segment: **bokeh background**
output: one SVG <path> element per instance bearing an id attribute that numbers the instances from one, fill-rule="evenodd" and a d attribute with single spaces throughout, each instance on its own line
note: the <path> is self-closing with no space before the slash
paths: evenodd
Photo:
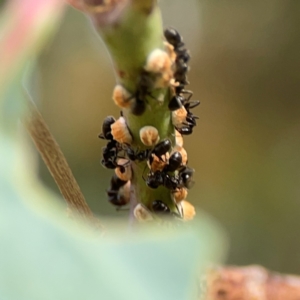
<path id="1" fill-rule="evenodd" d="M 300 274 L 300 118 L 300 17 L 300 1 L 284 0 L 263 1 L 163 0 L 161 4 L 165 26 L 173 26 L 181 33 L 192 55 L 189 88 L 194 91 L 194 99 L 200 99 L 201 105 L 194 111 L 200 118 L 194 134 L 185 138 L 185 146 L 189 154 L 189 164 L 196 169 L 195 178 L 196 184 L 189 194 L 189 200 L 218 220 L 228 233 L 231 245 L 227 264 L 261 264 L 276 271 Z M 99 215 L 126 217 L 126 212 L 117 213 L 106 200 L 105 194 L 112 172 L 102 168 L 99 162 L 104 143 L 97 138 L 103 119 L 108 115 L 118 115 L 118 109 L 112 104 L 111 95 L 115 80 L 110 58 L 102 42 L 92 28 L 89 21 L 79 12 L 69 9 L 56 35 L 40 56 L 34 80 L 34 96 L 45 119 L 61 147 L 92 209 Z M 47 185 L 58 193 L 57 188 L 47 170 L 41 161 L 40 166 L 40 176 Z"/>

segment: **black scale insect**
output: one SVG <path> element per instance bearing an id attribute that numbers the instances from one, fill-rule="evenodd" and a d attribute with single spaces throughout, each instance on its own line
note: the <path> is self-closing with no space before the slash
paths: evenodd
<path id="1" fill-rule="evenodd" d="M 166 154 L 166 153 L 170 151 L 172 145 L 170 140 L 168 139 L 166 139 L 160 142 L 156 145 L 155 146 L 149 154 L 149 162 L 151 167 L 154 157 L 151 155 L 153 154 L 159 158 L 162 162 L 162 156 Z"/>
<path id="2" fill-rule="evenodd" d="M 128 158 L 133 161 L 137 160 L 138 161 L 143 161 L 149 159 L 150 166 L 152 163 L 154 158 L 153 158 L 152 154 L 156 155 L 161 161 L 163 159 L 160 157 L 170 151 L 171 147 L 171 142 L 169 139 L 165 139 L 157 144 L 151 151 L 151 149 L 141 150 L 143 151 L 136 150 L 136 151 L 132 149 L 129 145 L 124 145 L 123 149 L 126 153 Z"/>
<path id="3" fill-rule="evenodd" d="M 150 91 L 153 89 L 154 84 L 154 80 L 151 76 L 151 73 L 144 70 L 142 70 L 137 82 L 137 88 L 134 94 L 125 101 L 129 101 L 133 99 L 135 99 L 132 105 L 131 106 L 131 111 L 133 115 L 139 116 L 143 114 L 145 112 L 147 105 L 146 97 L 149 96 L 154 99 L 157 100 L 152 96 Z"/>
<path id="4" fill-rule="evenodd" d="M 196 125 L 196 120 L 200 118 L 196 116 L 188 110 L 187 111 L 186 121 L 184 122 L 183 123 L 184 126 L 178 127 L 176 127 L 176 130 L 183 135 L 189 135 L 193 133 L 193 129 Z"/>
<path id="5" fill-rule="evenodd" d="M 174 111 L 184 106 L 187 112 L 186 122 L 183 124 L 184 126 L 176 128 L 180 133 L 184 135 L 190 135 L 193 131 L 193 127 L 196 126 L 196 120 L 198 117 L 191 113 L 189 110 L 199 105 L 201 103 L 198 101 L 189 101 L 193 94 L 193 92 L 185 89 L 185 85 L 189 84 L 187 78 L 188 66 L 187 64 L 190 59 L 190 56 L 187 50 L 184 46 L 183 40 L 180 34 L 173 28 L 169 28 L 164 31 L 165 38 L 174 48 L 176 55 L 176 61 L 175 59 L 176 69 L 174 76 L 175 82 L 178 82 L 179 84 L 175 89 L 175 95 L 171 99 L 168 106 L 171 111 Z M 187 98 L 183 97 L 188 94 Z"/>
<path id="6" fill-rule="evenodd" d="M 188 51 L 184 48 L 184 43 L 182 42 L 182 38 L 179 34 L 175 29 L 166 29 L 165 32 L 165 36 L 169 43 L 173 45 L 176 55 L 176 60 L 175 62 L 176 66 L 176 70 L 174 76 L 175 80 L 180 84 L 176 88 L 176 94 L 178 95 L 183 92 L 190 92 L 184 90 L 184 86 L 189 83 L 186 74 L 188 70 L 187 62 L 189 61 L 190 57 Z M 134 98 L 136 98 L 131 107 L 131 111 L 133 115 L 140 116 L 145 112 L 147 105 L 146 97 L 149 96 L 154 99 L 157 100 L 152 96 L 150 92 L 153 88 L 154 84 L 154 80 L 151 76 L 151 73 L 143 70 L 139 76 L 137 84 L 137 88 L 134 94 L 129 98 L 125 101 L 129 101 Z"/>
<path id="7" fill-rule="evenodd" d="M 155 213 L 162 214 L 169 214 L 171 213 L 170 209 L 165 203 L 160 200 L 154 200 L 152 204 L 152 208 Z"/>
<path id="8" fill-rule="evenodd" d="M 182 123 L 185 125 L 182 127 L 176 129 L 182 134 L 191 134 L 193 130 L 193 127 L 196 126 L 196 120 L 200 118 L 196 116 L 189 110 L 197 107 L 200 103 L 200 101 L 196 100 L 190 101 L 190 99 L 192 95 L 191 94 L 188 98 L 184 98 L 184 99 L 182 102 L 182 104 L 186 110 L 187 111 L 186 122 Z"/>
<path id="9" fill-rule="evenodd" d="M 111 125 L 115 123 L 115 118 L 111 116 L 109 116 L 105 118 L 102 125 L 102 132 L 98 137 L 102 139 L 109 140 L 113 140 L 113 137 L 111 133 Z"/>
<path id="10" fill-rule="evenodd" d="M 187 49 L 183 47 L 185 46 L 185 45 L 181 36 L 176 30 L 172 28 L 169 28 L 164 31 L 164 35 L 166 39 L 174 48 L 174 50 L 176 54 L 176 58 L 175 62 L 176 70 L 174 74 L 174 80 L 180 84 L 175 88 L 176 94 L 177 95 L 178 95 L 182 92 L 183 92 L 185 85 L 189 84 L 189 83 L 187 79 L 188 65 L 187 64 L 190 58 L 190 56 Z"/>
<path id="11" fill-rule="evenodd" d="M 107 193 L 109 202 L 114 205 L 118 207 L 120 207 L 126 205 L 129 201 L 129 199 L 127 199 L 120 193 L 120 189 L 128 182 L 126 181 L 124 181 L 119 178 L 118 178 L 116 174 L 114 174 L 111 179 L 110 184 L 110 186 L 106 193 Z"/>
<path id="12" fill-rule="evenodd" d="M 193 186 L 194 182 L 192 179 L 192 176 L 195 170 L 185 166 L 179 171 L 178 175 L 171 175 L 163 171 L 161 171 L 149 172 L 149 173 L 146 179 L 146 184 L 151 188 L 155 189 L 162 185 L 168 189 L 172 191 L 174 191 L 179 188 L 183 187 L 189 189 Z"/>
<path id="13" fill-rule="evenodd" d="M 147 177 L 146 182 L 147 185 L 151 188 L 155 189 L 162 185 L 171 190 L 175 190 L 179 187 L 180 183 L 178 176 L 173 176 L 166 173 L 162 171 L 157 171 L 153 172 L 150 172 Z"/>
<path id="14" fill-rule="evenodd" d="M 182 217 L 178 214 L 173 212 L 172 213 L 170 209 L 163 201 L 159 200 L 154 200 L 152 204 L 152 209 L 156 214 L 166 216 L 176 217 L 181 219 Z"/>
<path id="15" fill-rule="evenodd" d="M 183 106 L 186 110 L 187 111 L 186 122 L 183 123 L 184 126 L 180 127 L 176 127 L 176 130 L 182 134 L 185 135 L 191 134 L 193 131 L 193 127 L 196 126 L 196 120 L 200 118 L 196 116 L 189 110 L 194 108 L 200 104 L 200 101 L 197 100 L 189 101 L 191 95 L 187 98 L 182 97 L 181 95 L 177 95 L 172 98 L 169 104 L 169 107 L 171 111 L 172 111 L 176 110 Z M 178 105 L 178 101 L 180 101 L 180 106 Z M 173 98 L 177 96 L 177 99 Z"/>
<path id="16" fill-rule="evenodd" d="M 125 145 L 124 147 L 124 151 L 126 152 L 128 158 L 132 161 L 136 161 L 136 160 L 140 162 L 148 159 L 150 152 L 150 150 L 149 149 L 140 151 L 138 150 L 134 151 L 129 145 Z"/>
<path id="17" fill-rule="evenodd" d="M 109 140 L 106 146 L 102 148 L 102 153 L 103 159 L 102 157 L 101 164 L 106 168 L 111 169 L 115 169 L 116 167 L 120 167 L 120 172 L 125 172 L 125 170 L 124 166 L 120 165 L 118 165 L 117 160 L 119 157 L 119 153 L 122 149 L 121 145 L 115 140 L 114 140 L 112 135 L 111 132 L 111 126 L 115 121 L 114 117 L 110 116 L 109 116 L 104 119 L 102 126 L 102 132 L 98 137 L 105 140 Z"/>
<path id="18" fill-rule="evenodd" d="M 150 171 L 146 179 L 144 179 L 149 187 L 155 189 L 162 185 L 169 189 L 173 191 L 181 187 L 185 187 L 190 188 L 192 185 L 192 180 L 191 178 L 194 170 L 182 165 L 182 156 L 180 152 L 176 151 L 170 156 L 168 163 L 162 171 Z M 161 160 L 162 155 L 164 155 L 171 150 L 171 142 L 169 139 L 165 139 L 156 145 L 150 153 L 149 162 L 151 167 L 153 160 L 152 154 L 154 154 Z M 168 174 L 179 170 L 178 175 Z"/>
<path id="19" fill-rule="evenodd" d="M 193 174 L 195 171 L 195 170 L 185 166 L 180 172 L 179 174 L 182 186 L 188 189 L 192 188 L 193 184 L 194 186 L 194 181 L 192 179 Z"/>
<path id="20" fill-rule="evenodd" d="M 150 76 L 150 73 L 146 71 L 142 71 L 140 75 L 139 80 L 137 84 L 137 89 L 134 95 L 135 101 L 131 108 L 131 111 L 134 115 L 139 116 L 143 114 L 146 109 L 146 105 L 147 105 L 145 98 L 150 94 L 149 90 L 153 87 L 154 83 L 153 80 Z"/>
<path id="21" fill-rule="evenodd" d="M 170 156 L 168 163 L 164 168 L 163 171 L 166 172 L 174 172 L 179 169 L 182 165 L 182 156 L 180 152 L 176 151 Z"/>

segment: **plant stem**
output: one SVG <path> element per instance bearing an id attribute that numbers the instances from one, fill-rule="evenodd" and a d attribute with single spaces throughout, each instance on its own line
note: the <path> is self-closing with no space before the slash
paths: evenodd
<path id="1" fill-rule="evenodd" d="M 164 41 L 161 14 L 156 0 L 139 0 L 129 1 L 124 6 L 124 1 L 115 1 L 115 9 L 110 6 L 110 12 L 100 13 L 90 9 L 85 11 L 74 4 L 74 0 L 72 4 L 86 13 L 90 16 L 97 31 L 101 36 L 105 43 L 112 57 L 117 77 L 117 82 L 123 86 L 128 92 L 134 95 L 137 89 L 139 79 L 144 68 L 148 57 L 151 52 L 156 49 L 164 50 Z M 155 89 L 149 91 L 152 97 L 148 96 L 144 100 L 147 104 L 147 110 L 140 116 L 133 115 L 130 109 L 122 109 L 122 112 L 134 141 L 129 145 L 135 149 L 142 150 L 149 149 L 140 140 L 139 132 L 142 127 L 150 125 L 154 127 L 158 130 L 161 141 L 167 138 L 172 141 L 173 146 L 175 146 L 175 131 L 172 122 L 171 113 L 168 107 L 170 96 L 170 87 Z M 136 200 L 151 209 L 151 205 L 154 200 L 161 200 L 169 207 L 172 212 L 177 212 L 177 207 L 172 199 L 170 190 L 162 186 L 156 189 L 152 189 L 147 186 L 145 182 L 144 175 L 146 168 L 149 172 L 146 162 L 138 162 L 134 161 L 132 164 L 133 176 L 131 180 L 132 190 L 137 199 Z M 122 3 L 122 12 L 117 11 Z M 162 102 L 152 98 L 162 98 Z"/>
<path id="2" fill-rule="evenodd" d="M 29 112 L 23 120 L 22 120 L 43 160 L 52 176 L 55 181 L 71 212 L 76 214 L 87 223 L 91 223 L 98 228 L 102 227 L 99 222 L 90 209 L 70 168 L 58 144 L 50 132 L 48 127 L 35 105 L 31 100 L 28 95 L 26 95 L 27 102 L 26 102 Z"/>

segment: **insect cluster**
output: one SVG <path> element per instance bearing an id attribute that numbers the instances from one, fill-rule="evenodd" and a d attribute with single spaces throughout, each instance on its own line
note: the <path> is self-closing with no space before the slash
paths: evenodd
<path id="1" fill-rule="evenodd" d="M 175 93 L 171 99 L 168 106 L 172 112 L 172 118 L 173 124 L 180 134 L 187 135 L 193 133 L 193 127 L 196 126 L 196 120 L 198 117 L 192 114 L 191 109 L 199 105 L 201 103 L 198 101 L 190 101 L 193 94 L 193 92 L 189 90 L 185 90 L 185 86 L 189 83 L 187 79 L 188 65 L 188 61 L 190 60 L 190 56 L 186 48 L 182 38 L 179 34 L 175 29 L 166 29 L 164 33 L 167 41 L 174 47 L 174 51 L 176 55 L 175 64 L 174 81 L 175 79 Z"/>
<path id="2" fill-rule="evenodd" d="M 101 163 L 104 167 L 116 170 L 110 181 L 110 186 L 107 191 L 108 199 L 114 206 L 121 207 L 129 203 L 131 195 L 131 181 L 133 177 L 138 175 L 133 172 L 132 166 L 138 164 L 144 166 L 142 177 L 144 182 L 149 189 L 149 193 L 155 189 L 162 188 L 169 190 L 171 200 L 177 209 L 175 213 L 163 200 L 155 199 L 147 207 L 142 203 L 138 203 L 134 210 L 135 217 L 141 221 L 148 221 L 160 216 L 171 216 L 188 221 L 195 216 L 195 209 L 186 199 L 188 191 L 194 184 L 192 177 L 195 170 L 187 166 L 187 154 L 184 148 L 182 135 L 191 134 L 198 118 L 190 111 L 201 103 L 190 99 L 194 93 L 184 88 L 188 84 L 187 75 L 188 70 L 189 52 L 185 47 L 182 38 L 175 29 L 165 29 L 164 34 L 166 41 L 164 50 L 156 49 L 151 52 L 143 69 L 140 73 L 135 92 L 131 93 L 120 84 L 116 85 L 113 92 L 113 99 L 116 105 L 121 108 L 121 116 L 117 120 L 111 116 L 106 117 L 102 126 L 102 132 L 99 137 L 107 141 L 107 145 L 102 149 L 102 158 Z M 136 116 L 141 116 L 146 112 L 148 107 L 151 111 L 151 102 L 162 105 L 164 101 L 168 101 L 167 106 L 171 114 L 170 118 L 174 127 L 174 133 L 172 137 L 160 138 L 158 129 L 153 126 L 144 126 L 139 129 L 139 141 L 134 140 L 123 113 L 124 109 Z M 152 92 L 161 89 L 168 89 L 171 96 L 166 100 L 153 96 Z"/>

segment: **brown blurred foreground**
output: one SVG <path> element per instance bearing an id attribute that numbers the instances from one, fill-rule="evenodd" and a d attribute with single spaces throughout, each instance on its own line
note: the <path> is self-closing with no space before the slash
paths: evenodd
<path id="1" fill-rule="evenodd" d="M 205 300 L 300 300 L 300 277 L 289 275 L 283 275 L 271 272 L 260 266 L 252 265 L 254 266 L 242 267 L 237 267 L 231 266 L 217 269 L 212 271 L 208 277 L 207 295 L 206 295 Z"/>

